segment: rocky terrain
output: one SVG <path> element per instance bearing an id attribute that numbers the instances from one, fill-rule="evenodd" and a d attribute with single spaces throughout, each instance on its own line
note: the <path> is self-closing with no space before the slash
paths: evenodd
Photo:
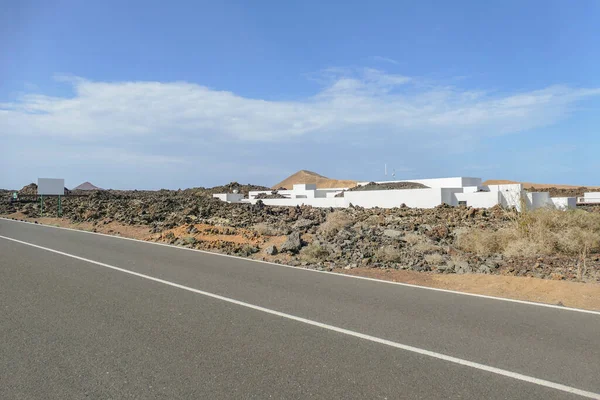
<path id="1" fill-rule="evenodd" d="M 20 190 L 18 192 L 19 195 L 37 195 L 37 184 L 33 183 L 30 184 L 25 186 Z"/>
<path id="2" fill-rule="evenodd" d="M 429 188 L 429 187 L 420 183 L 412 182 L 399 182 L 379 183 L 371 182 L 367 184 L 348 189 L 348 191 L 360 191 L 383 190 L 391 190 L 414 189 L 418 189 Z"/>
<path id="3" fill-rule="evenodd" d="M 275 190 L 270 193 L 271 194 L 262 193 L 258 194 L 255 198 L 258 199 L 279 199 L 286 198 L 286 197 L 280 194 Z"/>
<path id="4" fill-rule="evenodd" d="M 585 268 L 581 268 L 581 259 L 575 254 L 558 253 L 541 256 L 507 255 L 500 251 L 484 255 L 461 244 L 467 232 L 496 231 L 520 224 L 515 213 L 498 207 L 488 210 L 445 206 L 424 210 L 401 207 L 393 209 L 365 209 L 357 207 L 336 210 L 307 207 L 269 207 L 262 204 L 229 204 L 211 197 L 213 193 L 221 193 L 237 189 L 241 194 L 253 190 L 269 190 L 265 187 L 232 183 L 221 187 L 150 191 L 90 191 L 84 196 L 65 196 L 62 201 L 63 217 L 73 223 L 87 223 L 93 231 L 112 224 L 141 227 L 148 231 L 143 239 L 220 252 L 310 268 L 331 270 L 363 267 L 377 269 L 409 270 L 439 274 L 458 274 L 475 273 L 538 277 L 543 279 L 600 281 L 600 254 L 594 251 L 586 253 Z M 9 192 L 5 192 L 0 203 L 0 215 L 20 216 L 34 220 L 41 217 L 38 202 L 13 203 L 9 201 Z M 56 216 L 57 206 L 55 198 L 46 198 L 44 217 Z M 34 188 L 30 184 L 22 193 L 31 194 Z"/>
<path id="5" fill-rule="evenodd" d="M 428 188 L 428 186 L 419 183 L 411 182 L 401 182 L 379 183 L 372 182 L 361 186 L 357 186 L 350 188 L 345 191 L 362 191 L 385 190 L 393 190 L 416 189 L 421 189 Z M 334 197 L 344 197 L 344 191 Z"/>

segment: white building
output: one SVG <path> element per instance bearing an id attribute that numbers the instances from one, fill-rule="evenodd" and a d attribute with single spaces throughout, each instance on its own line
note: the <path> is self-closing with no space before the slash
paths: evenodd
<path id="1" fill-rule="evenodd" d="M 241 202 L 244 198 L 244 194 L 234 193 L 223 193 L 221 194 L 214 194 L 213 197 L 218 198 L 223 201 L 225 201 L 231 203 Z"/>
<path id="2" fill-rule="evenodd" d="M 600 192 L 590 192 L 588 193 L 584 193 L 584 196 L 582 197 L 577 198 L 577 203 L 582 204 L 600 204 Z"/>
<path id="3" fill-rule="evenodd" d="M 280 190 L 276 192 L 285 198 L 275 198 L 257 199 L 261 194 L 270 195 L 273 191 L 250 191 L 247 199 L 233 197 L 229 194 L 217 194 L 213 196 L 229 202 L 244 202 L 254 204 L 260 200 L 266 205 L 277 206 L 289 206 L 308 205 L 316 207 L 328 207 L 343 208 L 351 205 L 369 208 L 392 208 L 404 205 L 415 208 L 433 208 L 442 204 L 471 206 L 477 208 L 488 208 L 498 205 L 520 209 L 524 205 L 529 209 L 544 207 L 553 207 L 561 209 L 574 208 L 576 204 L 576 198 L 551 198 L 547 192 L 535 192 L 525 193 L 522 184 L 493 185 L 483 186 L 480 178 L 457 177 L 449 178 L 391 181 L 375 182 L 382 183 L 409 182 L 422 184 L 428 188 L 384 190 L 354 191 L 347 191 L 348 188 L 337 188 L 317 189 L 315 184 L 300 184 L 294 185 L 292 190 Z M 358 182 L 359 187 L 365 185 L 370 182 Z M 343 192 L 343 197 L 335 196 Z"/>

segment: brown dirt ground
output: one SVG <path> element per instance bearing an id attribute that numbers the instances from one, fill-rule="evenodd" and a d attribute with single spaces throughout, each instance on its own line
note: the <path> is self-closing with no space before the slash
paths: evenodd
<path id="1" fill-rule="evenodd" d="M 564 306 L 592 310 L 600 310 L 600 284 L 547 280 L 532 278 L 508 276 L 471 274 L 459 275 L 447 275 L 398 270 L 387 270 L 368 268 L 356 268 L 351 270 L 336 269 L 335 272 L 417 285 L 499 297 L 531 301 L 549 304 L 560 304 Z M 97 232 L 144 240 L 156 240 L 160 234 L 151 234 L 147 226 L 124 226 L 113 222 L 108 224 L 72 223 L 62 218 L 27 218 L 24 214 L 17 213 L 5 216 L 43 224 L 91 231 L 95 228 Z M 197 228 L 200 232 L 196 235 L 197 239 L 212 241 L 223 240 L 237 243 L 260 244 L 263 249 L 272 244 L 278 247 L 286 240 L 285 236 L 263 237 L 254 237 L 250 230 L 226 235 L 219 233 L 209 235 L 206 231 L 209 227 L 217 231 L 224 228 L 198 224 Z M 256 259 L 271 261 L 277 259 L 285 262 L 287 255 L 267 256 L 264 250 L 252 256 Z M 191 236 L 185 232 L 187 225 L 171 230 L 176 234 L 183 236 Z M 310 241 L 308 236 L 303 240 Z"/>
<path id="2" fill-rule="evenodd" d="M 343 273 L 417 285 L 506 298 L 530 301 L 549 304 L 558 304 L 569 307 L 593 310 L 600 310 L 600 284 L 547 280 L 535 278 L 495 275 L 470 274 L 462 275 L 449 275 L 422 273 L 413 271 L 387 270 L 364 268 L 355 268 L 355 269 L 338 271 Z"/>
<path id="3" fill-rule="evenodd" d="M 132 226 L 124 225 L 114 222 L 106 224 L 99 224 L 95 225 L 89 222 L 73 223 L 67 220 L 60 218 L 45 217 L 39 218 L 30 218 L 19 212 L 4 216 L 2 217 L 20 219 L 30 222 L 36 221 L 41 224 L 56 226 L 95 232 L 143 240 L 150 240 L 150 229 L 146 226 Z"/>

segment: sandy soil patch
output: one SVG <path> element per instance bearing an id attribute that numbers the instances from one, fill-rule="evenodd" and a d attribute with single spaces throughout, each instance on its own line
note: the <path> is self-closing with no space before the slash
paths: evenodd
<path id="1" fill-rule="evenodd" d="M 40 224 L 48 225 L 101 233 L 143 240 L 151 240 L 151 234 L 148 226 L 134 226 L 124 225 L 114 222 L 107 223 L 105 224 L 101 222 L 95 225 L 88 222 L 74 223 L 62 218 L 45 217 L 39 218 L 30 218 L 21 213 L 14 213 L 3 217 L 9 218 L 13 218 L 31 222 L 37 221 Z"/>
<path id="2" fill-rule="evenodd" d="M 537 302 L 593 310 L 600 310 L 600 284 L 547 280 L 535 278 L 495 275 L 471 274 L 462 275 L 422 273 L 413 271 L 372 269 L 368 268 L 355 268 L 355 269 L 337 271 L 348 274 L 431 287 L 492 296 Z"/>

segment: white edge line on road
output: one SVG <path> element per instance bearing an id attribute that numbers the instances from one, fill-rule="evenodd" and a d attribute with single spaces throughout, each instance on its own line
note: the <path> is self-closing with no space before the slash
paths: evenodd
<path id="1" fill-rule="evenodd" d="M 244 257 L 188 248 L 164 243 L 148 241 L 107 234 L 76 229 L 43 224 L 1 217 L 1 220 L 57 229 L 102 236 L 115 239 L 127 240 L 142 243 L 167 247 L 174 249 L 191 251 L 211 255 L 236 259 L 280 267 L 290 268 L 301 271 L 312 272 L 327 274 L 339 277 L 350 278 L 382 283 L 447 293 L 515 303 L 556 309 L 561 310 L 600 315 L 600 311 L 596 311 L 535 302 L 524 300 L 513 299 L 451 290 L 418 285 L 359 276 L 340 273 L 293 266 L 266 261 L 253 259 Z"/>
<path id="2" fill-rule="evenodd" d="M 557 383 L 490 366 L 407 345 L 323 323 L 274 310 L 204 291 L 118 267 L 38 245 L 0 235 L 0 238 L 47 251 L 135 276 L 205 296 L 284 318 L 350 336 L 385 345 L 452 363 L 469 367 L 503 376 L 553 389 L 596 400 L 600 400 L 600 394 L 583 390 Z"/>

